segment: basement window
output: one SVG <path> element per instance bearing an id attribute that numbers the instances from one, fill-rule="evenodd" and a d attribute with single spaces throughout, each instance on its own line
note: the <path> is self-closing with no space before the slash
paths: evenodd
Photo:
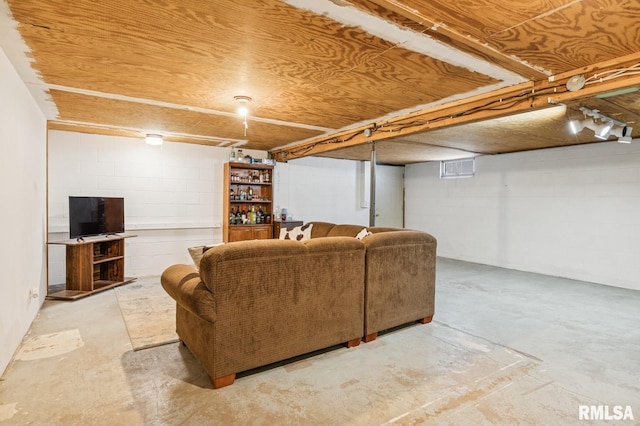
<path id="1" fill-rule="evenodd" d="M 457 178 L 462 178 L 473 177 L 475 174 L 475 158 L 466 158 L 468 159 L 449 160 L 441 161 L 440 166 L 440 179 Z"/>

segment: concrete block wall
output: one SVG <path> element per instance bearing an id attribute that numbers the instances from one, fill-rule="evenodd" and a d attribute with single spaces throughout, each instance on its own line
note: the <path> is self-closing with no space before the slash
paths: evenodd
<path id="1" fill-rule="evenodd" d="M 288 163 L 278 164 L 276 175 L 278 186 L 277 203 L 280 208 L 285 207 L 292 213 L 294 218 L 305 222 L 314 221 L 368 225 L 369 221 L 369 210 L 361 206 L 361 177 L 362 171 L 357 161 L 345 160 L 317 157 L 308 157 L 289 161 Z"/>
<path id="2" fill-rule="evenodd" d="M 406 226 L 427 231 L 437 237 L 439 256 L 640 290 L 640 217 L 637 213 L 640 209 L 640 139 L 630 144 L 611 142 L 476 158 L 476 177 L 463 179 L 439 179 L 439 162 L 410 165 L 406 166 Z"/>
<path id="3" fill-rule="evenodd" d="M 191 246 L 221 242 L 223 164 L 228 161 L 230 148 L 165 142 L 161 147 L 146 145 L 142 139 L 87 134 L 59 131 L 49 131 L 48 163 L 49 240 L 68 239 L 68 199 L 69 195 L 86 196 L 112 196 L 125 198 L 125 227 L 127 232 L 138 236 L 125 241 L 125 275 L 130 276 L 158 275 L 170 264 L 191 262 L 186 249 Z M 65 246 L 49 245 L 49 285 L 65 283 Z M 267 153 L 248 151 L 251 156 L 264 157 Z"/>

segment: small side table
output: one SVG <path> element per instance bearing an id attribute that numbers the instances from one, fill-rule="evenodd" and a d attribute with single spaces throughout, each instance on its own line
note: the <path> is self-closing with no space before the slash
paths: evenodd
<path id="1" fill-rule="evenodd" d="M 293 220 L 289 221 L 275 220 L 273 228 L 273 238 L 278 240 L 280 233 L 281 229 L 291 230 L 295 227 L 303 225 L 303 221 L 297 221 Z"/>

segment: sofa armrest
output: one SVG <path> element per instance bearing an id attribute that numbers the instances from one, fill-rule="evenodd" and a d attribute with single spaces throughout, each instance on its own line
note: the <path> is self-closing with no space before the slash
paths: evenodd
<path id="1" fill-rule="evenodd" d="M 187 265 L 173 265 L 166 269 L 161 276 L 161 283 L 166 292 L 180 305 L 187 310 L 209 322 L 214 322 L 216 318 L 216 309 L 215 300 L 213 295 L 202 281 L 198 272 L 193 266 Z"/>
<path id="2" fill-rule="evenodd" d="M 404 230 L 377 233 L 366 237 L 362 240 L 366 246 L 365 335 L 370 335 L 399 325 L 418 320 L 424 320 L 434 315 L 436 258 L 437 241 L 432 235 L 419 231 Z"/>

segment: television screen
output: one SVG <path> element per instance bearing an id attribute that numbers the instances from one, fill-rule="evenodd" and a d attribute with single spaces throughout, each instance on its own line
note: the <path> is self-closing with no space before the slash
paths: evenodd
<path id="1" fill-rule="evenodd" d="M 86 236 L 124 232 L 124 199 L 117 197 L 87 197 L 69 196 L 69 214 L 70 238 L 77 238 Z"/>

